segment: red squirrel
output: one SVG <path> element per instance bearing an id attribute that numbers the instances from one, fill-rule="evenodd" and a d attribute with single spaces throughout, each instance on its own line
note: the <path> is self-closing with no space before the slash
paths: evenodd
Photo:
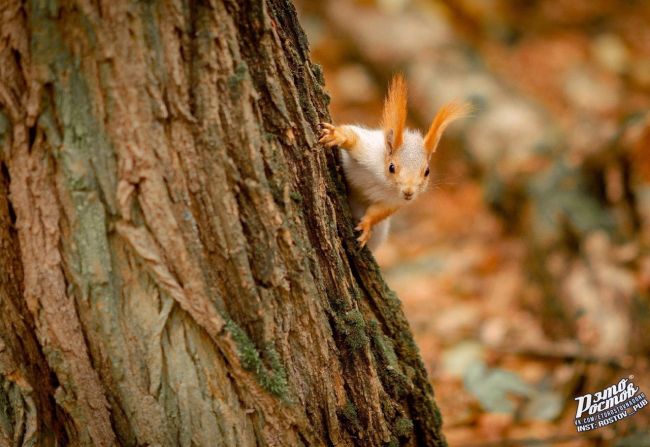
<path id="1" fill-rule="evenodd" d="M 354 218 L 360 220 L 355 230 L 361 231 L 358 241 L 362 247 L 367 244 L 373 251 L 384 241 L 388 233 L 391 215 L 406 204 L 412 201 L 428 187 L 429 162 L 446 127 L 453 121 L 470 113 L 471 107 L 468 103 L 455 101 L 443 105 L 434 118 L 425 137 L 417 130 L 405 128 L 407 109 L 407 88 L 404 78 L 398 74 L 392 80 L 383 107 L 381 129 L 371 129 L 356 125 L 346 125 L 334 126 L 329 123 L 321 123 L 320 142 L 329 148 L 336 146 L 340 148 L 341 157 L 349 191 L 349 202 Z"/>

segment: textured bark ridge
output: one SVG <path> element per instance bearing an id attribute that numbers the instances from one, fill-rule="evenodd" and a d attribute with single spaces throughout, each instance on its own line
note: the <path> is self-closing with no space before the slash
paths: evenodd
<path id="1" fill-rule="evenodd" d="M 443 445 L 438 410 L 398 299 L 387 289 L 370 254 L 357 248 L 335 156 L 317 145 L 316 123 L 329 118 L 320 69 L 310 62 L 307 44 L 291 4 L 284 0 L 242 2 L 162 0 L 124 1 L 0 0 L 0 368 L 0 439 L 3 445 L 164 445 L 168 446 Z"/>

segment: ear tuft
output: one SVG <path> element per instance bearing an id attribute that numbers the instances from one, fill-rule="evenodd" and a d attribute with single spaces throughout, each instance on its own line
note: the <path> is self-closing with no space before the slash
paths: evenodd
<path id="1" fill-rule="evenodd" d="M 405 80 L 401 74 L 396 74 L 391 81 L 387 95 L 384 102 L 382 122 L 382 127 L 384 131 L 387 144 L 390 150 L 399 150 L 402 144 L 407 112 L 407 88 Z"/>
<path id="2" fill-rule="evenodd" d="M 468 116 L 474 110 L 471 104 L 467 102 L 452 101 L 442 106 L 434 118 L 430 127 L 424 139 L 424 145 L 427 153 L 431 154 L 435 151 L 443 133 L 449 124 L 455 120 Z"/>

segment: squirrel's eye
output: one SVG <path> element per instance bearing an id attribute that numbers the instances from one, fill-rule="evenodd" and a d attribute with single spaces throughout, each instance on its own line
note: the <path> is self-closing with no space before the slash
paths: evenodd
<path id="1" fill-rule="evenodd" d="M 396 173 L 395 172 L 395 165 L 392 163 L 390 163 L 389 168 L 389 172 L 392 174 Z"/>
<path id="2" fill-rule="evenodd" d="M 424 176 L 427 177 L 429 175 L 430 171 L 429 167 L 427 167 L 424 173 Z"/>

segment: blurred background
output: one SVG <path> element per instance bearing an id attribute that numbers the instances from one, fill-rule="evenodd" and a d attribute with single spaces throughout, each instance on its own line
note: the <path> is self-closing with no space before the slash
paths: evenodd
<path id="1" fill-rule="evenodd" d="M 296 1 L 301 21 L 309 37 L 313 59 L 323 67 L 334 123 L 378 124 L 386 85 L 394 72 L 403 71 L 410 84 L 410 125 L 425 130 L 440 104 L 454 98 L 469 98 L 478 108 L 473 117 L 451 126 L 433 159 L 430 191 L 415 204 L 403 209 L 393 219 L 392 235 L 376 255 L 388 283 L 402 299 L 445 420 L 445 432 L 451 446 L 489 445 L 650 446 L 650 408 L 605 428 L 577 434 L 574 423 L 577 396 L 598 391 L 629 375 L 645 394 L 650 394 L 650 114 L 650 2 L 591 0 L 362 0 Z"/>

